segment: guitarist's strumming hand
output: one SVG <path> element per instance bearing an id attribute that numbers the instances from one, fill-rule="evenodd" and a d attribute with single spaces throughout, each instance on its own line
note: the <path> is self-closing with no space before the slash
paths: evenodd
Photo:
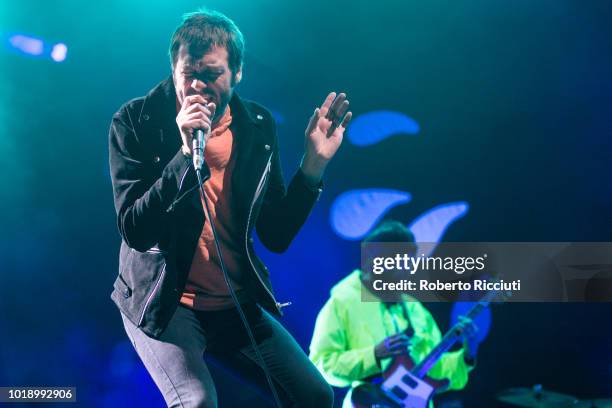
<path id="1" fill-rule="evenodd" d="M 478 329 L 473 320 L 469 318 L 464 316 L 459 316 L 459 322 L 456 328 L 459 330 L 459 334 L 462 339 L 463 343 L 464 353 L 464 359 L 467 364 L 474 365 L 475 363 L 477 353 L 479 344 L 477 336 Z"/>
<path id="2" fill-rule="evenodd" d="M 408 354 L 410 350 L 411 343 L 410 342 L 410 337 L 403 333 L 400 333 L 393 335 L 386 338 L 375 346 L 375 356 L 378 363 L 381 359 L 388 358 L 396 356 L 403 354 Z"/>

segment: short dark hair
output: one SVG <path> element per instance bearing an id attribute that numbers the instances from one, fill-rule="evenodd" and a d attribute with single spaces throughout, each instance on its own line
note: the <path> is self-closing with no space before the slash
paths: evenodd
<path id="1" fill-rule="evenodd" d="M 397 252 L 399 246 L 393 245 L 391 249 L 380 245 L 366 245 L 370 243 L 402 243 L 402 247 L 406 254 L 411 256 L 415 256 L 418 248 L 414 236 L 410 230 L 400 222 L 395 220 L 386 220 L 381 223 L 365 237 L 362 243 L 362 255 L 365 255 L 362 261 L 365 267 L 365 271 L 369 271 L 364 275 L 362 271 L 362 277 L 372 277 L 372 262 L 374 257 L 387 256 L 394 256 Z"/>
<path id="2" fill-rule="evenodd" d="M 188 47 L 188 53 L 193 56 L 199 56 L 203 55 L 215 46 L 221 46 L 225 47 L 228 53 L 228 64 L 231 71 L 235 73 L 242 67 L 244 51 L 244 39 L 242 33 L 234 22 L 222 13 L 204 8 L 195 12 L 184 14 L 182 23 L 177 27 L 172 36 L 169 51 L 170 60 L 173 67 L 176 63 L 178 57 L 178 53 L 181 45 Z"/>
<path id="3" fill-rule="evenodd" d="M 403 224 L 398 221 L 393 220 L 389 220 L 382 223 L 365 237 L 364 242 L 399 242 L 414 243 L 415 239 L 414 235 Z"/>

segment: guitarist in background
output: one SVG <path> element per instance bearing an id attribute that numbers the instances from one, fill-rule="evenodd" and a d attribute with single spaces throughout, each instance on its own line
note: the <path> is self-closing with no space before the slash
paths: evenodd
<path id="1" fill-rule="evenodd" d="M 356 386 L 378 377 L 391 363 L 394 356 L 409 353 L 415 363 L 419 363 L 440 341 L 442 337 L 436 322 L 423 304 L 415 300 L 398 303 L 361 302 L 361 285 L 374 277 L 359 270 L 355 270 L 331 289 L 331 296 L 318 315 L 310 347 L 310 358 L 330 384 L 337 387 Z M 463 342 L 463 349 L 445 353 L 427 375 L 436 379 L 449 379 L 449 390 L 458 390 L 464 388 L 468 380 L 468 374 L 475 365 L 478 343 L 475 336 L 476 328 L 472 321 L 464 318 L 461 322 Z M 365 238 L 365 242 L 407 242 L 413 247 L 412 254 L 416 252 L 413 235 L 398 221 L 386 221 Z M 343 407 L 351 407 L 351 390 L 344 400 Z"/>

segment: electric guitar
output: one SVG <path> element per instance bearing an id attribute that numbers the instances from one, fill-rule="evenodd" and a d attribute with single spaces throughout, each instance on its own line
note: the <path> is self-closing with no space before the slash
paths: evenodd
<path id="1" fill-rule="evenodd" d="M 461 323 L 457 323 L 446 333 L 440 342 L 419 364 L 415 364 L 411 357 L 407 354 L 396 357 L 388 369 L 382 373 L 383 382 L 377 384 L 365 383 L 354 388 L 350 398 L 354 408 L 427 408 L 434 393 L 444 391 L 450 384 L 448 379 L 438 380 L 428 377 L 427 373 L 452 346 L 457 342 L 462 330 Z M 499 291 L 490 291 L 464 315 L 472 320 L 486 308 L 494 298 L 499 296 Z"/>

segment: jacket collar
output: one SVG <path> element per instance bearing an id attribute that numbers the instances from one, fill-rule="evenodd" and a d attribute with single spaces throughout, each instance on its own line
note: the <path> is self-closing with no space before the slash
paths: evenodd
<path id="1" fill-rule="evenodd" d="M 176 92 L 171 75 L 152 89 L 145 97 L 141 110 L 138 116 L 138 123 L 141 124 L 149 120 L 158 127 L 163 128 L 169 125 L 176 127 L 175 123 L 176 113 Z M 234 120 L 240 123 L 246 121 L 250 125 L 255 125 L 260 128 L 260 121 L 256 119 L 256 114 L 249 109 L 240 97 L 237 92 L 234 92 L 229 103 Z"/>
<path id="2" fill-rule="evenodd" d="M 234 134 L 236 148 L 235 165 L 232 177 L 233 193 L 239 202 L 247 206 L 251 201 L 273 149 L 275 138 L 274 132 L 264 126 L 266 112 L 258 105 L 242 100 L 235 91 L 229 103 L 232 114 L 232 121 L 231 128 Z M 161 82 L 146 95 L 138 117 L 138 123 L 142 126 L 148 128 L 148 132 L 153 135 L 159 132 L 160 140 L 170 159 L 180 147 L 181 142 L 180 133 L 176 123 L 176 95 L 174 86 L 171 76 Z M 199 194 L 192 194 L 190 202 L 198 208 L 202 206 Z"/>

